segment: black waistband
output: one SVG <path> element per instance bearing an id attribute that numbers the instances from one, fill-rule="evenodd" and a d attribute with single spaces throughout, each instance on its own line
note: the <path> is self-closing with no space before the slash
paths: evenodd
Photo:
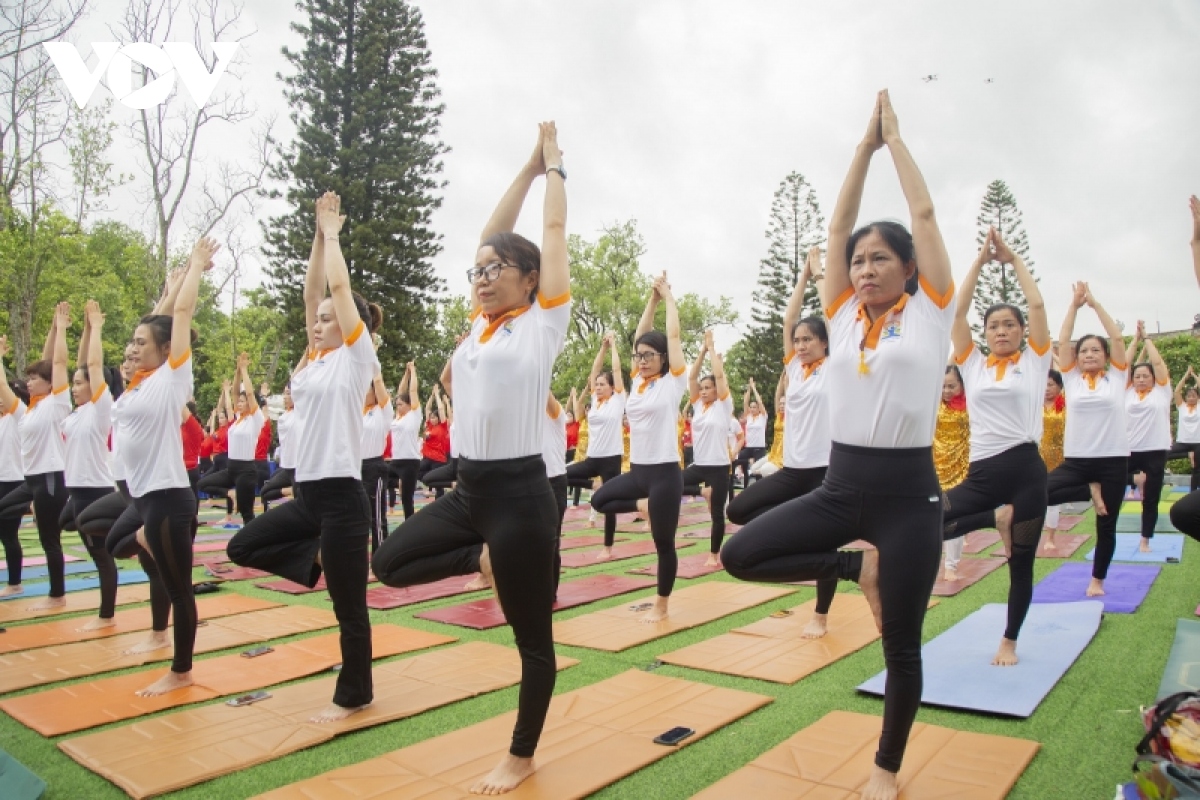
<path id="1" fill-rule="evenodd" d="M 550 491 L 544 460 L 539 455 L 510 459 L 488 460 L 475 460 L 460 456 L 457 460 L 457 491 L 467 496 L 489 498 L 539 494 Z"/>
<path id="2" fill-rule="evenodd" d="M 872 448 L 833 442 L 826 482 L 841 484 L 857 490 L 882 495 L 913 496 L 936 496 L 941 492 L 933 462 L 932 447 L 904 448 Z"/>

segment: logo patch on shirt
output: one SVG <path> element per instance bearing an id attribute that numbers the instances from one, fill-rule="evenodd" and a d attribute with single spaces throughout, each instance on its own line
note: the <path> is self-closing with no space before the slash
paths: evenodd
<path id="1" fill-rule="evenodd" d="M 893 320 L 886 325 L 881 334 L 880 339 L 881 342 L 899 340 L 902 336 L 902 322 L 899 320 Z"/>
<path id="2" fill-rule="evenodd" d="M 512 335 L 514 327 L 515 320 L 510 320 L 504 324 L 501 329 L 505 335 Z"/>

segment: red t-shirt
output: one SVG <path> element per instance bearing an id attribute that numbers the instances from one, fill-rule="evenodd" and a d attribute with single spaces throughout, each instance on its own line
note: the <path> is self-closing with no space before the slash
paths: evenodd
<path id="1" fill-rule="evenodd" d="M 578 439 L 579 422 L 568 422 L 566 426 L 567 446 L 568 451 L 577 447 Z"/>
<path id="2" fill-rule="evenodd" d="M 427 434 L 422 447 L 422 456 L 436 462 L 444 463 L 448 460 L 449 446 L 449 429 L 447 424 L 443 422 L 427 424 Z"/>
<path id="3" fill-rule="evenodd" d="M 205 436 L 200 446 L 199 455 L 200 459 L 211 459 L 213 453 L 214 443 L 212 436 Z"/>
<path id="4" fill-rule="evenodd" d="M 693 437 L 692 424 L 691 420 L 684 419 L 684 428 L 682 436 L 682 447 L 689 447 L 693 446 Z"/>
<path id="5" fill-rule="evenodd" d="M 260 431 L 260 434 L 256 444 L 255 456 L 255 460 L 265 461 L 268 457 L 268 452 L 272 436 L 271 422 L 264 409 L 264 423 Z"/>
<path id="6" fill-rule="evenodd" d="M 386 438 L 384 451 L 382 457 L 385 460 L 391 460 L 392 456 L 392 436 L 390 430 Z"/>
<path id="7" fill-rule="evenodd" d="M 213 449 L 213 454 L 218 455 L 227 453 L 228 449 L 228 423 L 219 427 L 213 435 L 214 448 Z"/>
<path id="8" fill-rule="evenodd" d="M 181 434 L 183 449 L 183 457 L 185 469 L 190 470 L 198 466 L 203 441 L 205 438 L 203 428 L 194 416 L 189 415 L 187 419 L 181 426 Z"/>

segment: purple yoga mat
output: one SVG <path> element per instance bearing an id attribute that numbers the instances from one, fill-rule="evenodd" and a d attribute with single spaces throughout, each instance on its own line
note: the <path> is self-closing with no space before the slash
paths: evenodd
<path id="1" fill-rule="evenodd" d="M 1091 577 L 1092 564 L 1085 562 L 1068 562 L 1049 574 L 1035 586 L 1032 603 L 1058 603 L 1094 599 L 1103 601 L 1105 613 L 1134 613 L 1143 601 L 1153 583 L 1160 573 L 1161 567 L 1148 565 L 1116 564 L 1111 566 L 1104 584 L 1105 596 L 1087 599 L 1085 592 Z"/>

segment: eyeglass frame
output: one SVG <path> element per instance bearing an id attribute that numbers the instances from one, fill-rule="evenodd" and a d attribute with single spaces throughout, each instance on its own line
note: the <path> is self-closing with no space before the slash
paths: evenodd
<path id="1" fill-rule="evenodd" d="M 662 358 L 667 354 L 657 351 L 635 351 L 630 358 L 637 363 L 647 363 L 654 357 Z"/>
<path id="2" fill-rule="evenodd" d="M 517 265 L 509 264 L 498 259 L 482 267 L 477 265 L 467 269 L 465 273 L 470 285 L 474 286 L 478 283 L 480 278 L 487 278 L 487 283 L 491 284 L 498 280 L 504 268 L 510 268 L 521 269 Z M 487 274 L 492 271 L 494 267 L 494 277 Z"/>

